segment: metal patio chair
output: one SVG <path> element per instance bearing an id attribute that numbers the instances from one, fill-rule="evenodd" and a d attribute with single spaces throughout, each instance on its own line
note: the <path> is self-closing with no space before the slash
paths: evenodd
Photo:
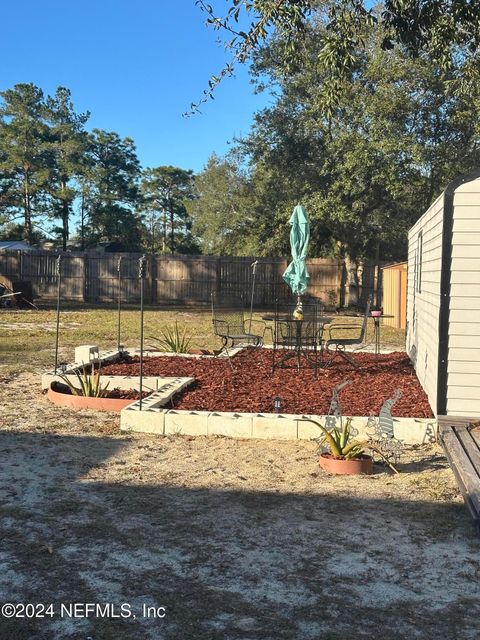
<path id="1" fill-rule="evenodd" d="M 368 319 L 370 315 L 370 309 L 372 301 L 372 296 L 369 296 L 364 313 L 363 320 L 361 325 L 343 324 L 332 324 L 328 330 L 328 338 L 325 342 L 325 348 L 329 351 L 334 351 L 334 357 L 339 356 L 348 362 L 358 370 L 359 366 L 351 356 L 347 353 L 346 348 L 348 346 L 362 345 L 365 341 Z"/>
<path id="2" fill-rule="evenodd" d="M 257 347 L 263 345 L 264 335 L 266 327 L 266 323 L 259 320 L 252 320 L 251 324 L 249 319 L 245 319 L 245 303 L 242 296 L 237 294 L 212 292 L 211 296 L 212 316 L 212 321 L 214 334 L 220 338 L 222 343 L 222 350 L 230 357 L 228 349 L 238 346 L 250 346 Z M 262 333 L 253 333 L 250 324 L 255 325 L 260 324 L 264 327 Z"/>

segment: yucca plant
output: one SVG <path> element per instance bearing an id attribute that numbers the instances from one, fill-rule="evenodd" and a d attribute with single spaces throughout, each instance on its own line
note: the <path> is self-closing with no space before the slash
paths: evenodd
<path id="1" fill-rule="evenodd" d="M 155 350 L 176 353 L 188 353 L 191 343 L 191 337 L 187 335 L 187 330 L 185 326 L 182 331 L 178 325 L 176 320 L 174 327 L 166 327 L 161 330 L 161 337 L 150 337 L 155 342 L 149 347 Z"/>
<path id="2" fill-rule="evenodd" d="M 80 388 L 77 388 L 74 383 L 71 382 L 67 376 L 61 375 L 60 377 L 69 388 L 72 394 L 78 396 L 101 398 L 106 396 L 109 384 L 102 387 L 100 383 L 100 373 L 93 370 L 90 374 L 84 369 L 81 374 L 77 371 L 74 372 L 79 382 Z"/>

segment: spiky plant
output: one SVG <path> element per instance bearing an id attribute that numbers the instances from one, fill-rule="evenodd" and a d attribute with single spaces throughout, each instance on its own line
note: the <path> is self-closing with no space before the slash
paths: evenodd
<path id="1" fill-rule="evenodd" d="M 80 388 L 77 388 L 66 375 L 61 375 L 60 377 L 69 388 L 72 394 L 78 396 L 101 398 L 106 396 L 109 384 L 102 387 L 100 383 L 100 373 L 93 370 L 90 374 L 84 369 L 80 374 L 76 369 L 75 374 L 79 382 Z"/>
<path id="2" fill-rule="evenodd" d="M 315 420 L 307 419 L 305 420 L 313 423 L 321 430 L 322 434 L 318 440 L 321 446 L 327 446 L 333 457 L 343 459 L 353 459 L 358 458 L 364 455 L 366 450 L 370 450 L 376 452 L 382 459 L 394 472 L 399 473 L 395 467 L 385 456 L 381 450 L 368 440 L 362 441 L 352 440 L 352 428 L 351 426 L 352 418 L 348 417 L 343 422 L 341 428 L 333 427 L 333 429 L 329 430 Z"/>
<path id="3" fill-rule="evenodd" d="M 181 330 L 178 325 L 176 320 L 174 327 L 166 327 L 161 330 L 161 336 L 149 338 L 155 342 L 149 347 L 155 350 L 176 353 L 188 353 L 191 343 L 191 338 L 187 333 L 186 327 Z"/>

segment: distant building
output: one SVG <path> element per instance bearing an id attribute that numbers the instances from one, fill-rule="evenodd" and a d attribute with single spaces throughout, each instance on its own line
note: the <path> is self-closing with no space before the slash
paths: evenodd
<path id="1" fill-rule="evenodd" d="M 123 244 L 119 242 L 113 241 L 103 241 L 105 242 L 100 242 L 94 247 L 93 251 L 100 253 L 110 253 L 123 252 L 125 249 Z"/>
<path id="2" fill-rule="evenodd" d="M 7 240 L 5 241 L 0 241 L 0 251 L 33 251 L 34 249 L 23 241 L 19 240 Z"/>

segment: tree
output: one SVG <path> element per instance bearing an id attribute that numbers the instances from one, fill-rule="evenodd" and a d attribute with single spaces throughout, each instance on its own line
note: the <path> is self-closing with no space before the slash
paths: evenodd
<path id="1" fill-rule="evenodd" d="M 138 250 L 141 243 L 141 221 L 136 212 L 140 196 L 138 184 L 140 173 L 140 167 L 133 140 L 127 137 L 122 140 L 117 133 L 94 129 L 89 137 L 88 161 L 84 165 L 83 173 L 80 178 L 83 212 L 83 231 L 89 245 L 102 240 L 117 241 L 127 250 Z"/>
<path id="2" fill-rule="evenodd" d="M 9 214 L 14 221 L 21 215 L 24 222 L 23 237 L 30 243 L 34 241 L 33 226 L 35 216 L 44 213 L 47 188 L 51 176 L 52 158 L 48 138 L 48 129 L 45 119 L 46 112 L 43 92 L 33 84 L 17 84 L 13 88 L 0 93 L 4 103 L 0 108 L 0 206 L 3 212 Z"/>
<path id="3" fill-rule="evenodd" d="M 380 251 L 384 259 L 404 258 L 407 230 L 451 178 L 479 164 L 479 93 L 463 96 L 450 92 L 437 66 L 423 58 L 412 60 L 397 50 L 382 50 L 377 33 L 372 35 L 352 74 L 350 82 L 339 96 L 337 107 L 327 119 L 323 110 L 322 97 L 325 70 L 317 60 L 324 24 L 320 18 L 304 41 L 304 50 L 296 71 L 288 76 L 282 74 L 282 42 L 273 41 L 257 55 L 255 71 L 263 83 L 266 76 L 276 83 L 278 98 L 273 106 L 257 114 L 251 135 L 243 142 L 243 151 L 251 166 L 251 178 L 256 194 L 258 223 L 252 226 L 264 251 L 285 251 L 287 213 L 298 200 L 307 205 L 312 221 L 312 253 L 333 249 L 344 258 L 349 276 L 351 299 L 355 300 L 357 285 L 357 269 L 359 261 Z M 260 217 L 263 210 L 275 211 L 274 217 Z M 284 229 L 280 239 L 278 229 Z"/>
<path id="4" fill-rule="evenodd" d="M 456 91 L 466 93 L 479 80 L 480 8 L 471 0 L 384 0 L 381 11 L 365 0 L 269 0 L 262 2 L 247 0 L 228 0 L 228 8 L 225 16 L 219 16 L 213 6 L 201 0 L 196 2 L 207 15 L 206 23 L 229 37 L 225 44 L 232 53 L 232 61 L 224 67 L 218 75 L 211 78 L 208 87 L 199 103 L 191 105 L 191 112 L 198 110 L 198 106 L 209 99 L 218 83 L 227 75 L 232 75 L 236 64 L 249 61 L 265 43 L 273 29 L 283 36 L 283 71 L 289 73 L 298 63 L 298 53 L 313 16 L 321 10 L 325 15 L 326 28 L 319 36 L 317 57 L 328 77 L 324 84 L 322 97 L 324 110 L 329 111 L 336 102 L 343 83 L 351 78 L 350 73 L 368 46 L 367 35 L 372 27 L 382 36 L 381 46 L 385 51 L 397 47 L 414 59 L 424 55 L 438 62 L 443 73 L 456 68 L 458 73 L 450 81 L 456 83 Z M 461 67 L 455 67 L 459 57 L 464 61 Z M 249 24 L 245 31 L 240 28 L 239 24 Z"/>
<path id="5" fill-rule="evenodd" d="M 161 250 L 164 254 L 168 249 L 172 254 L 183 247 L 188 249 L 191 224 L 186 207 L 186 203 L 194 198 L 194 177 L 192 171 L 170 166 L 162 166 L 154 168 L 148 168 L 144 171 L 141 186 L 141 191 L 143 199 L 142 209 L 147 212 L 150 230 L 150 242 L 155 248 L 155 230 L 158 225 L 162 226 L 161 243 Z"/>
<path id="6" fill-rule="evenodd" d="M 69 221 L 72 210 L 72 205 L 77 193 L 76 189 L 72 181 L 80 175 L 84 169 L 85 159 L 87 148 L 87 135 L 84 129 L 84 125 L 89 117 L 89 113 L 76 115 L 71 98 L 71 91 L 63 87 L 58 87 L 54 97 L 48 97 L 46 104 L 46 111 L 49 130 L 50 149 L 53 156 L 53 172 L 50 189 L 54 204 L 52 217 L 61 219 L 62 250 L 66 251 L 69 234 Z"/>
<path id="7" fill-rule="evenodd" d="M 197 192 L 197 198 L 190 203 L 188 208 L 193 220 L 193 233 L 199 237 L 203 253 L 214 255 L 251 255 L 253 247 L 251 240 L 253 236 L 250 228 L 252 221 L 253 196 L 252 187 L 248 179 L 239 169 L 233 159 L 222 159 L 214 154 L 209 159 L 205 167 L 195 178 L 195 184 Z"/>

